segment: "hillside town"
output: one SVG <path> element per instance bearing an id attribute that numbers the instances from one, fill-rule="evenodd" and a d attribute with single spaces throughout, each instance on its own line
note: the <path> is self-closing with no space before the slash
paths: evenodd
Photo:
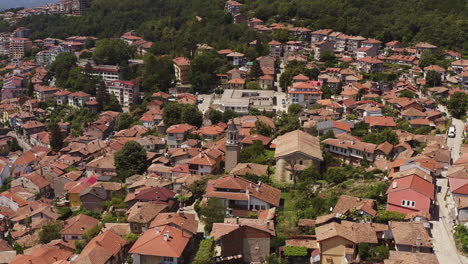
<path id="1" fill-rule="evenodd" d="M 57 4 L 4 12 L 0 17 L 15 29 L 0 34 L 0 263 L 100 264 L 115 263 L 207 264 L 212 263 L 295 263 L 326 264 L 349 263 L 422 264 L 468 264 L 468 57 L 460 50 L 448 50 L 427 42 L 407 43 L 397 40 L 386 42 L 377 39 L 351 35 L 331 29 L 311 29 L 286 23 L 270 23 L 249 15 L 241 3 L 231 0 L 225 2 L 224 9 L 232 24 L 241 24 L 269 39 L 256 39 L 237 49 L 230 47 L 215 48 L 209 43 L 197 43 L 190 55 L 154 54 L 157 44 L 142 37 L 136 29 L 112 38 L 83 35 L 64 38 L 33 38 L 35 30 L 15 26 L 20 20 L 33 15 L 56 14 L 73 17 L 82 15 L 90 5 L 87 0 L 62 0 Z"/>

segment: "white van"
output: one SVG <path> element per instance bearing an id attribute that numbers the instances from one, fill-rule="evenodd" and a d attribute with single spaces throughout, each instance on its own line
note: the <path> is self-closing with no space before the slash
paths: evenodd
<path id="1" fill-rule="evenodd" d="M 456 130 L 455 125 L 454 127 L 453 125 L 449 127 L 448 133 L 448 137 L 453 138 L 456 136 Z"/>

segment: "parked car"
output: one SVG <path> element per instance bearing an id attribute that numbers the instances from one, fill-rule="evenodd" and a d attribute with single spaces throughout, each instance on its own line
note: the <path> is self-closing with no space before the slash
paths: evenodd
<path id="1" fill-rule="evenodd" d="M 448 137 L 450 138 L 454 138 L 456 135 L 456 130 L 455 125 L 454 127 L 453 125 L 449 127 L 448 133 Z"/>

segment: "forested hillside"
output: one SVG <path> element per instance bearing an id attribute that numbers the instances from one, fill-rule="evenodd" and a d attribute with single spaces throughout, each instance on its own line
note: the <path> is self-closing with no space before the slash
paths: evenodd
<path id="1" fill-rule="evenodd" d="M 227 47 L 234 48 L 241 43 L 255 39 L 257 34 L 245 26 L 231 24 L 231 18 L 223 12 L 224 0 L 92 0 L 92 5 L 82 17 L 48 16 L 34 16 L 23 19 L 19 25 L 31 28 L 34 38 L 56 37 L 62 38 L 72 35 L 94 35 L 100 37 L 114 37 L 135 28 L 144 39 L 156 42 L 159 52 L 188 52 L 196 43 L 205 42 L 215 47 Z M 250 17 L 257 17 L 269 22 L 281 22 L 308 27 L 312 29 L 331 28 L 345 33 L 377 38 L 383 41 L 398 39 L 407 44 L 419 41 L 427 41 L 442 47 L 468 49 L 467 43 L 468 35 L 468 0 L 391 0 L 270 0 L 240 1 L 244 3 L 244 12 Z"/>

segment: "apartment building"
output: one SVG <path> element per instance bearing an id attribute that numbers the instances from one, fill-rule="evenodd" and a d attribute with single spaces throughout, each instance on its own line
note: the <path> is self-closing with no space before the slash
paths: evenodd
<path id="1" fill-rule="evenodd" d="M 119 80 L 107 81 L 105 83 L 106 87 L 109 94 L 114 94 L 122 107 L 128 107 L 137 102 L 139 97 L 139 79 L 128 81 L 117 81 Z"/>
<path id="2" fill-rule="evenodd" d="M 9 46 L 10 56 L 13 58 L 20 58 L 24 57 L 29 50 L 31 50 L 32 46 L 32 41 L 26 38 L 11 38 L 10 41 Z"/>

